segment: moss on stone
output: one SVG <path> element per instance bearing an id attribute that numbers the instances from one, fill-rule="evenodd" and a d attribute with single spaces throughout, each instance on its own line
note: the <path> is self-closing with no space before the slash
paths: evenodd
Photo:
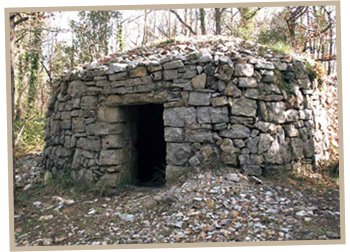
<path id="1" fill-rule="evenodd" d="M 273 70 L 275 78 L 275 81 L 277 85 L 281 90 L 285 90 L 286 91 L 288 96 L 291 96 L 290 86 L 289 85 L 285 80 L 283 74 L 280 70 L 276 68 L 276 69 Z"/>

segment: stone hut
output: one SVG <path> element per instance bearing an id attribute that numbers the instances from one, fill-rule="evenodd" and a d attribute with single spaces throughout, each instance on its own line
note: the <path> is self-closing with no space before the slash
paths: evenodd
<path id="1" fill-rule="evenodd" d="M 239 169 L 247 175 L 271 174 L 281 169 L 292 169 L 302 165 L 311 165 L 316 162 L 320 139 L 315 139 L 318 125 L 313 103 L 317 82 L 309 80 L 304 61 L 291 55 L 274 53 L 263 47 L 248 42 L 220 38 L 207 41 L 192 41 L 150 48 L 143 48 L 118 55 L 109 61 L 88 65 L 81 69 L 71 71 L 55 81 L 54 87 L 47 114 L 45 158 L 46 168 L 54 174 L 68 171 L 74 179 L 84 179 L 93 183 L 105 183 L 109 186 L 117 186 L 122 183 L 136 183 L 151 182 L 157 176 L 162 177 L 164 182 L 174 180 L 195 167 L 215 169 L 223 165 Z"/>

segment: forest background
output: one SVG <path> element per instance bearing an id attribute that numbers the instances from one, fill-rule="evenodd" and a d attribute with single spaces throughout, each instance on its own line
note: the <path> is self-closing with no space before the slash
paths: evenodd
<path id="1" fill-rule="evenodd" d="M 316 74 L 331 75 L 336 73 L 336 29 L 335 6 L 285 6 L 287 7 L 215 8 L 177 9 L 109 11 L 49 12 L 32 12 L 14 13 L 10 16 L 12 59 L 14 142 L 16 154 L 20 155 L 42 150 L 44 143 L 45 114 L 53 81 L 57 77 L 63 74 L 67 70 L 98 61 L 102 62 L 130 50 L 138 50 L 143 47 L 164 45 L 175 43 L 180 39 L 186 39 L 206 35 L 237 37 L 266 45 L 275 52 L 292 53 L 302 55 L 318 62 L 315 69 Z"/>

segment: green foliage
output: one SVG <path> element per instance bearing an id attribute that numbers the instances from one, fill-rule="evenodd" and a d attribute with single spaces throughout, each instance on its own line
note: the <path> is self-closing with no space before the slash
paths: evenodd
<path id="1" fill-rule="evenodd" d="M 266 27 L 261 28 L 257 39 L 259 44 L 267 45 L 273 52 L 278 53 L 291 53 L 293 50 L 292 46 L 290 42 L 290 36 L 287 31 L 287 27 L 285 23 L 285 21 L 281 15 L 277 15 L 272 18 L 272 19 L 270 24 Z"/>
<path id="2" fill-rule="evenodd" d="M 30 65 L 31 65 L 30 69 L 29 86 L 27 95 L 28 111 L 32 110 L 34 105 L 36 92 L 37 91 L 38 75 L 39 62 L 38 55 L 33 52 L 32 51 L 29 55 L 30 59 Z"/>
<path id="3" fill-rule="evenodd" d="M 118 30 L 117 42 L 117 46 L 118 46 L 120 51 L 124 51 L 125 47 L 124 34 L 123 26 L 124 25 L 120 24 Z"/>
<path id="4" fill-rule="evenodd" d="M 51 69 L 52 71 L 52 75 L 55 76 L 62 76 L 65 70 L 74 68 L 74 47 L 66 44 L 67 43 L 59 43 L 55 45 L 54 54 L 55 60 L 52 61 Z"/>
<path id="5" fill-rule="evenodd" d="M 308 62 L 306 62 L 306 70 L 311 81 L 314 81 L 316 78 L 317 80 L 318 74 L 314 66 L 313 66 Z"/>
<path id="6" fill-rule="evenodd" d="M 292 48 L 289 44 L 281 42 L 277 42 L 279 43 L 273 44 L 269 46 L 272 51 L 276 53 L 290 53 L 292 52 Z"/>
<path id="7" fill-rule="evenodd" d="M 179 43 L 179 41 L 178 41 L 173 38 L 168 38 L 170 39 L 163 40 L 159 42 L 154 45 L 151 46 L 160 47 L 172 45 L 176 43 Z"/>
<path id="8" fill-rule="evenodd" d="M 266 53 L 266 48 L 260 47 L 258 51 L 258 55 L 262 57 L 264 57 Z"/>
<path id="9" fill-rule="evenodd" d="M 268 29 L 264 28 L 266 29 L 261 29 L 261 30 L 258 36 L 258 42 L 265 45 L 281 43 L 287 43 L 288 39 L 285 32 L 282 32 L 278 29 Z"/>
<path id="10" fill-rule="evenodd" d="M 219 161 L 215 167 L 215 169 L 214 170 L 218 172 L 219 171 L 221 171 L 227 167 L 228 166 L 223 163 L 224 162 Z"/>
<path id="11" fill-rule="evenodd" d="M 276 81 L 277 86 L 282 90 L 284 90 L 286 91 L 288 96 L 291 96 L 290 86 L 289 85 L 285 80 L 282 72 L 278 69 L 275 69 L 273 70 Z"/>
<path id="12" fill-rule="evenodd" d="M 318 62 L 312 62 L 314 63 L 306 62 L 306 65 L 305 65 L 308 76 L 309 77 L 311 81 L 317 80 L 320 86 L 321 86 L 323 82 L 322 78 L 327 74 L 326 70 L 323 64 Z"/>
<path id="13" fill-rule="evenodd" d="M 39 114 L 33 110 L 44 110 L 41 103 L 39 108 L 39 102 L 43 102 L 45 98 L 43 97 L 46 92 L 45 85 L 45 79 L 42 64 L 45 60 L 43 54 L 43 47 L 45 35 L 44 30 L 48 27 L 44 20 L 45 19 L 45 15 L 38 13 L 31 13 L 31 18 L 17 27 L 16 31 L 16 35 L 19 42 L 16 45 L 16 53 L 15 64 L 16 68 L 15 77 L 15 102 L 16 102 L 14 110 L 15 118 L 17 126 L 21 127 L 24 122 L 20 119 L 28 120 Z M 26 135 L 27 126 L 31 131 L 31 128 L 39 126 L 37 121 L 31 120 L 25 127 L 24 137 L 28 137 Z M 36 144 L 36 139 L 27 139 L 30 143 Z"/>
<path id="14" fill-rule="evenodd" d="M 24 153 L 28 153 L 36 151 L 40 151 L 43 149 L 45 142 L 44 140 L 45 136 L 45 126 L 46 118 L 43 115 L 37 114 L 27 120 L 19 120 L 14 123 L 14 130 L 15 140 L 21 131 L 21 135 L 17 140 L 15 148 L 15 152 Z"/>
<path id="15" fill-rule="evenodd" d="M 92 189 L 92 188 L 85 179 L 76 179 L 71 176 L 70 171 L 67 169 L 63 171 L 47 181 L 49 182 L 44 186 L 45 188 L 50 190 L 51 191 L 58 192 L 62 191 L 71 193 L 72 194 L 86 193 L 93 190 Z"/>
<path id="16" fill-rule="evenodd" d="M 107 196 L 108 188 L 109 190 L 108 186 L 105 181 L 101 181 L 100 183 L 93 188 L 93 191 L 97 194 L 102 197 L 105 196 Z"/>
<path id="17" fill-rule="evenodd" d="M 302 65 L 300 61 L 293 61 L 292 66 L 293 71 L 297 73 L 301 73 L 305 71 L 303 68 L 303 63 Z"/>
<path id="18" fill-rule="evenodd" d="M 30 188 L 31 189 L 29 189 L 25 191 L 21 189 L 22 190 L 16 190 L 16 203 L 15 212 L 16 214 L 16 210 L 23 208 L 21 207 L 31 206 L 34 198 L 35 198 L 35 191 Z"/>
<path id="19" fill-rule="evenodd" d="M 253 37 L 255 27 L 254 20 L 254 16 L 258 13 L 259 9 L 252 8 L 246 7 L 240 7 L 242 8 L 238 8 L 240 15 L 240 22 L 238 26 L 234 28 L 234 36 L 239 37 L 246 40 L 251 40 Z"/>
<path id="20" fill-rule="evenodd" d="M 244 25 L 236 27 L 234 30 L 234 36 L 241 38 L 245 40 L 251 40 L 254 32 L 254 23 L 250 22 L 245 22 Z"/>
<path id="21" fill-rule="evenodd" d="M 116 36 L 120 47 L 124 46 L 122 40 L 121 42 L 122 29 L 119 29 L 119 34 L 117 30 L 121 24 L 120 23 L 121 15 L 121 11 L 82 11 L 78 13 L 79 21 L 72 20 L 70 26 L 73 31 L 74 35 L 73 46 L 78 53 L 77 58 L 78 63 L 92 62 L 94 59 L 98 59 L 109 54 L 110 49 L 109 44 L 110 39 L 114 36 Z"/>
<path id="22" fill-rule="evenodd" d="M 271 45 L 279 43 L 286 43 L 290 42 L 289 34 L 288 34 L 287 30 L 287 26 L 285 21 L 283 17 L 283 15 L 274 15 L 269 24 L 266 25 L 261 27 L 258 35 L 257 36 L 258 43 L 266 45 Z"/>

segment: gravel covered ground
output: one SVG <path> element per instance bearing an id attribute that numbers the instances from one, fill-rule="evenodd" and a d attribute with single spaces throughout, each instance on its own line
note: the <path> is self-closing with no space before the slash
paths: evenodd
<path id="1" fill-rule="evenodd" d="M 43 171 L 40 165 L 40 156 L 32 156 L 17 163 L 18 204 L 15 210 L 15 246 L 125 244 L 211 242 L 303 240 L 340 239 L 339 190 L 333 187 L 325 186 L 300 179 L 280 177 L 252 179 L 240 174 L 238 170 L 226 168 L 215 171 L 194 172 L 189 178 L 183 178 L 179 183 L 160 188 L 128 187 L 110 192 L 106 197 L 87 191 L 83 193 L 70 189 L 36 185 L 42 180 Z"/>

